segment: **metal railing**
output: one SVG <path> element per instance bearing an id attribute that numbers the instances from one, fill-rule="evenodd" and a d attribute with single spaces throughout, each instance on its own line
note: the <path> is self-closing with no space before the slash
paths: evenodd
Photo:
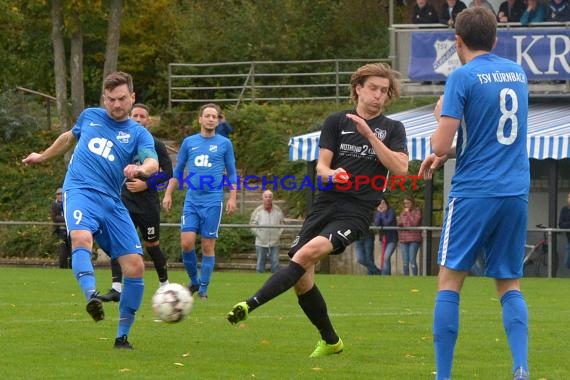
<path id="1" fill-rule="evenodd" d="M 374 231 L 401 230 L 417 230 L 422 231 L 422 238 L 421 261 L 422 266 L 421 271 L 421 276 L 427 276 L 428 272 L 427 264 L 429 261 L 427 255 L 431 251 L 428 247 L 429 238 L 427 239 L 429 233 L 440 232 L 442 228 L 440 227 L 421 226 L 417 227 L 383 227 L 371 226 L 370 229 Z M 537 233 L 546 234 L 548 247 L 547 260 L 547 268 L 548 278 L 552 278 L 553 257 L 554 253 L 558 253 L 553 245 L 555 234 L 570 232 L 570 229 L 548 228 L 529 228 L 526 233 Z M 298 223 L 275 225 L 262 225 L 240 224 L 221 224 L 219 228 L 268 228 L 291 229 L 301 229 L 302 221 Z M 11 226 L 23 225 L 38 226 L 47 226 L 64 225 L 50 222 L 32 221 L 0 221 L 0 225 Z M 170 228 L 180 228 L 180 223 L 161 223 L 161 227 Z"/>
<path id="2" fill-rule="evenodd" d="M 211 63 L 170 63 L 168 68 L 169 110 L 174 106 L 186 103 L 197 103 L 216 102 L 235 103 L 236 108 L 243 102 L 256 102 L 332 100 L 339 102 L 350 98 L 349 89 L 350 76 L 357 67 L 369 62 L 382 62 L 391 63 L 391 59 L 376 58 L 372 59 L 338 59 L 287 61 L 262 61 Z"/>

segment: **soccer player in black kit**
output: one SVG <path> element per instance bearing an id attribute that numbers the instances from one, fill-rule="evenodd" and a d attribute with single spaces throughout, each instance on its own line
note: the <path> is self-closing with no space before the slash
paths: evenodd
<path id="1" fill-rule="evenodd" d="M 272 275 L 253 297 L 235 305 L 226 317 L 230 323 L 235 324 L 246 319 L 252 311 L 294 286 L 301 308 L 322 336 L 310 357 L 320 357 L 339 353 L 344 349 L 344 344 L 333 328 L 324 299 L 314 281 L 315 264 L 330 254 L 341 254 L 348 245 L 367 233 L 372 220 L 373 212 L 382 198 L 382 192 L 375 186 L 352 183 L 350 179 L 357 176 L 371 179 L 378 176 L 387 176 L 388 171 L 395 175 L 406 175 L 408 170 L 408 155 L 405 129 L 402 123 L 383 116 L 384 109 L 391 101 L 399 96 L 400 84 L 397 73 L 383 63 L 364 65 L 356 70 L 351 77 L 351 95 L 356 104 L 356 109 L 332 114 L 325 120 L 320 137 L 320 149 L 317 166 L 317 173 L 325 183 L 328 179 L 333 182 L 332 186 L 327 186 L 328 190 L 320 192 L 289 252 L 291 260 L 288 265 Z"/>
<path id="2" fill-rule="evenodd" d="M 160 286 L 168 284 L 167 259 L 160 246 L 160 202 L 156 188 L 149 188 L 148 183 L 138 178 L 125 182 L 121 194 L 122 200 L 128 210 L 132 220 L 141 233 L 143 243 L 153 262 L 158 276 Z M 106 294 L 97 296 L 100 300 L 105 302 L 112 301 L 119 302 L 122 290 L 122 272 L 117 260 L 113 259 L 111 263 L 112 277 L 112 287 Z M 168 152 L 164 143 L 153 136 L 155 147 L 158 157 L 160 169 L 165 175 L 157 179 L 153 185 L 157 185 L 168 180 L 172 175 L 173 171 L 172 164 Z M 134 120 L 148 129 L 151 123 L 148 107 L 140 102 L 132 107 L 130 118 Z"/>

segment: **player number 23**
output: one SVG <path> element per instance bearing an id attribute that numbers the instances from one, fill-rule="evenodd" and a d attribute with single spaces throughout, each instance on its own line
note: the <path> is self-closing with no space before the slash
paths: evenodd
<path id="1" fill-rule="evenodd" d="M 516 92 L 510 88 L 503 88 L 500 93 L 500 106 L 501 116 L 498 123 L 497 136 L 498 142 L 505 145 L 511 145 L 516 139 L 518 131 L 518 120 L 516 114 L 518 110 L 518 100 Z M 511 128 L 509 136 L 505 136 L 505 125 L 509 119 L 511 122 Z M 511 108 L 507 110 L 507 98 L 511 98 Z"/>

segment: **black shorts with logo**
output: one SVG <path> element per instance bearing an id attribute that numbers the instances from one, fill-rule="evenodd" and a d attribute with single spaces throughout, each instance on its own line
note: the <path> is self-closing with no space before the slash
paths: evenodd
<path id="1" fill-rule="evenodd" d="M 364 234 L 368 233 L 373 217 L 373 212 L 378 202 L 367 200 L 366 201 L 357 199 L 345 193 L 335 192 L 320 192 L 308 216 L 302 226 L 298 236 L 294 240 L 288 254 L 292 258 L 298 250 L 315 237 L 320 236 L 328 238 L 331 242 L 333 246 L 333 250 L 330 254 L 339 254 L 343 252 L 348 245 L 361 238 Z"/>
<path id="2" fill-rule="evenodd" d="M 134 224 L 139 230 L 141 234 L 142 240 L 148 242 L 154 242 L 159 241 L 160 237 L 160 209 L 155 207 L 149 207 L 145 213 L 134 213 L 130 212 L 131 218 Z"/>

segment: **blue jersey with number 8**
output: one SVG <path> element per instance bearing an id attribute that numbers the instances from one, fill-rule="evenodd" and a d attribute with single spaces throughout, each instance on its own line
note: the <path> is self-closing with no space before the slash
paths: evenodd
<path id="1" fill-rule="evenodd" d="M 484 54 L 478 56 L 452 73 L 446 83 L 441 115 L 461 120 L 456 143 L 456 171 L 453 177 L 450 197 L 498 197 L 528 195 L 530 183 L 529 164 L 527 149 L 528 85 L 526 75 L 521 66 L 511 61 L 492 54 Z"/>

